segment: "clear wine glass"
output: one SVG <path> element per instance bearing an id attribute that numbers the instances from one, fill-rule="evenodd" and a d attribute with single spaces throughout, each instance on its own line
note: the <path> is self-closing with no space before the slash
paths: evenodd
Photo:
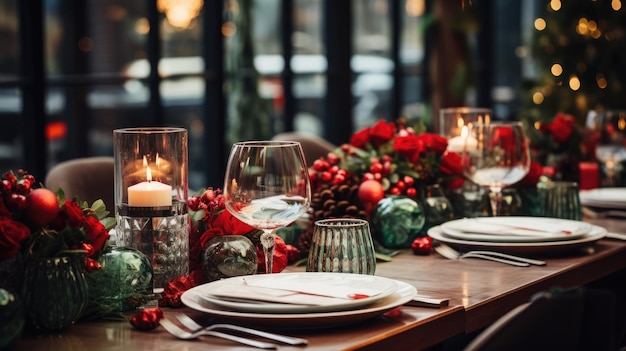
<path id="1" fill-rule="evenodd" d="M 603 171 L 606 176 L 603 180 L 602 186 L 609 187 L 621 186 L 620 177 L 622 170 L 622 162 L 626 160 L 626 111 L 607 111 L 600 114 L 600 139 L 597 145 L 595 154 L 598 161 L 602 162 Z"/>
<path id="2" fill-rule="evenodd" d="M 522 123 L 509 121 L 500 121 L 487 123 L 472 123 L 469 134 L 466 139 L 463 154 L 463 169 L 465 176 L 477 184 L 486 187 L 490 192 L 492 216 L 497 216 L 498 208 L 502 198 L 502 189 L 519 181 L 528 173 L 530 166 L 530 156 L 529 149 Z"/>
<path id="3" fill-rule="evenodd" d="M 272 274 L 275 237 L 274 231 L 291 223 L 304 214 L 310 206 L 311 198 L 311 190 L 307 166 L 301 146 L 299 142 L 283 141 L 250 141 L 233 144 L 226 169 L 224 190 L 225 206 L 228 211 L 241 221 L 263 231 L 260 239 L 264 250 L 266 272 Z"/>

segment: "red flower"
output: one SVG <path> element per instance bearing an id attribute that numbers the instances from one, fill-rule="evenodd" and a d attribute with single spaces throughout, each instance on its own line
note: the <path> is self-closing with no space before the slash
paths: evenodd
<path id="1" fill-rule="evenodd" d="M 524 178 L 517 183 L 518 186 L 534 186 L 538 183 L 540 178 L 544 174 L 544 170 L 543 166 L 539 163 L 535 161 L 531 161 L 529 171 Z"/>
<path id="2" fill-rule="evenodd" d="M 394 150 L 406 158 L 412 163 L 417 162 L 421 154 L 421 153 L 425 151 L 424 141 L 416 135 L 410 134 L 406 136 L 399 136 L 395 138 L 393 145 Z"/>
<path id="3" fill-rule="evenodd" d="M 550 124 L 547 128 L 552 135 L 555 141 L 561 144 L 567 142 L 572 135 L 574 131 L 575 125 L 575 120 L 573 116 L 566 114 L 562 113 L 558 113 L 555 118 Z"/>
<path id="4" fill-rule="evenodd" d="M 353 134 L 350 139 L 350 145 L 357 148 L 364 149 L 369 141 L 370 135 L 370 133 L 369 128 L 365 128 Z"/>
<path id="5" fill-rule="evenodd" d="M 184 292 L 191 288 L 199 284 L 197 283 L 195 275 L 183 275 L 185 276 L 180 276 L 169 281 L 164 288 L 163 293 L 159 301 L 159 306 L 166 307 L 181 307 L 182 305 L 180 298 Z"/>
<path id="6" fill-rule="evenodd" d="M 20 248 L 22 242 L 24 242 L 30 235 L 30 230 L 25 224 L 8 218 L 2 218 L 0 221 L 0 260 L 10 258 L 16 255 Z"/>
<path id="7" fill-rule="evenodd" d="M 99 219 L 94 216 L 86 216 L 85 226 L 86 234 L 88 241 L 91 245 L 93 247 L 93 251 L 87 253 L 87 257 L 91 256 L 95 253 L 101 251 L 104 247 L 109 237 L 109 234 L 104 226 Z"/>
<path id="8" fill-rule="evenodd" d="M 441 155 L 446 151 L 448 144 L 447 139 L 437 134 L 429 133 L 425 133 L 418 136 L 422 141 L 425 147 L 426 147 L 426 151 L 434 151 L 437 155 Z"/>
<path id="9" fill-rule="evenodd" d="M 86 220 L 86 217 L 83 211 L 77 203 L 71 200 L 66 200 L 61 210 L 61 212 L 65 217 L 69 225 L 74 228 L 78 228 L 82 226 Z"/>
<path id="10" fill-rule="evenodd" d="M 449 175 L 463 175 L 462 159 L 460 155 L 455 152 L 445 152 L 442 157 L 440 165 L 440 169 L 442 173 Z"/>
<path id="11" fill-rule="evenodd" d="M 377 147 L 393 139 L 395 132 L 395 123 L 388 123 L 383 120 L 381 120 L 373 126 L 372 126 L 369 133 L 370 135 L 370 142 L 376 147 Z"/>

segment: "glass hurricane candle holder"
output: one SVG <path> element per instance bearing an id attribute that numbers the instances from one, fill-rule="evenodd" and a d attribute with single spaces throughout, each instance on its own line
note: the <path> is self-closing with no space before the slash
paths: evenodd
<path id="1" fill-rule="evenodd" d="M 468 135 L 468 124 L 476 121 L 484 123 L 489 123 L 492 118 L 492 110 L 488 108 L 472 107 L 453 107 L 441 109 L 439 115 L 439 124 L 438 133 L 442 136 L 448 139 L 448 151 L 462 152 Z"/>
<path id="2" fill-rule="evenodd" d="M 169 128 L 151 127 L 149 128 L 131 128 L 114 130 L 115 186 L 115 197 L 117 226 L 116 230 L 118 246 L 135 248 L 147 256 L 153 267 L 153 288 L 156 293 L 161 292 L 169 280 L 188 273 L 189 261 L 189 231 L 190 225 L 186 200 L 188 196 L 188 137 L 187 130 L 182 128 Z"/>

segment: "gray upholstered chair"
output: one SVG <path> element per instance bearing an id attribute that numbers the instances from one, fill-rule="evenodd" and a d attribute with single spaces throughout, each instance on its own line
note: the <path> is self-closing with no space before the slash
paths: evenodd
<path id="1" fill-rule="evenodd" d="M 91 205 L 95 200 L 102 199 L 109 211 L 114 212 L 115 207 L 114 190 L 114 157 L 101 156 L 103 157 L 89 157 L 73 159 L 56 164 L 48 171 L 45 181 L 45 186 L 51 190 L 56 191 L 62 187 L 67 199 L 77 197 L 82 201 L 86 201 Z"/>

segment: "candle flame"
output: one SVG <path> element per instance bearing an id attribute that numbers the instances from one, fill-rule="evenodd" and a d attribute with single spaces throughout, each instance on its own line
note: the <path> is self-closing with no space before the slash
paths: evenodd
<path id="1" fill-rule="evenodd" d="M 461 131 L 461 135 L 459 135 L 463 138 L 467 138 L 469 134 L 469 131 L 467 126 L 463 126 Z"/>
<path id="2" fill-rule="evenodd" d="M 464 119 L 460 116 L 458 116 L 457 121 L 457 127 L 459 128 L 463 128 L 464 126 Z"/>
<path id="3" fill-rule="evenodd" d="M 158 152 L 156 155 L 155 165 L 156 163 L 157 168 L 160 168 L 161 158 L 160 159 Z"/>
<path id="4" fill-rule="evenodd" d="M 146 174 L 147 182 L 151 182 L 152 180 L 152 176 L 150 167 L 147 167 L 146 170 Z"/>
<path id="5" fill-rule="evenodd" d="M 148 162 L 146 157 L 144 154 L 143 159 L 143 166 L 146 167 L 148 166 Z"/>

